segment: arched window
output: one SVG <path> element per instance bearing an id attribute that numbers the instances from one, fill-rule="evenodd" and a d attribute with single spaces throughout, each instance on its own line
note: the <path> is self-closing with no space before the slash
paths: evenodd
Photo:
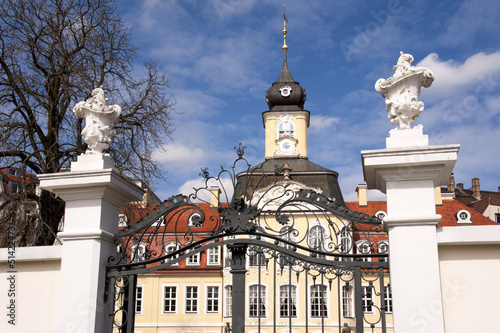
<path id="1" fill-rule="evenodd" d="M 325 244 L 324 244 L 326 237 L 325 229 L 320 225 L 315 225 L 309 229 L 308 240 L 308 247 L 317 251 L 325 251 Z M 319 254 L 321 255 L 317 255 L 316 253 L 311 252 L 311 256 L 315 257 L 324 258 L 325 258 L 325 255 Z"/>
<path id="2" fill-rule="evenodd" d="M 295 138 L 295 131 L 296 127 L 295 122 L 292 115 L 281 115 L 278 121 L 278 131 L 277 139 L 279 139 L 285 137 L 290 137 Z"/>
<path id="3" fill-rule="evenodd" d="M 176 242 L 170 242 L 165 245 L 165 253 L 168 254 L 172 253 L 179 249 L 179 244 Z M 174 256 L 169 259 L 171 260 L 175 259 L 179 256 Z M 173 264 L 171 265 L 174 266 L 178 265 L 178 263 L 177 263 Z"/>
<path id="4" fill-rule="evenodd" d="M 280 238 L 292 243 L 297 243 L 297 238 L 296 236 L 297 230 L 293 228 L 289 225 L 285 225 L 280 228 L 278 234 Z M 285 266 L 293 263 L 293 259 L 289 256 L 284 253 L 280 253 L 278 258 L 278 262 L 280 266 Z M 292 251 L 293 245 L 283 242 L 279 242 L 279 246 L 283 248 L 287 251 Z"/>
<path id="5" fill-rule="evenodd" d="M 249 317 L 266 317 L 266 287 L 262 285 L 251 285 L 249 288 Z"/>
<path id="6" fill-rule="evenodd" d="M 352 241 L 351 239 L 352 237 L 348 227 L 344 226 L 339 232 L 340 242 L 339 252 L 345 254 L 353 253 L 352 252 Z"/>
<path id="7" fill-rule="evenodd" d="M 352 318 L 353 316 L 353 286 L 347 283 L 342 286 L 342 313 L 344 318 Z"/>
<path id="8" fill-rule="evenodd" d="M 231 317 L 232 315 L 232 293 L 233 289 L 232 285 L 226 285 L 225 288 L 225 317 Z"/>
<path id="9" fill-rule="evenodd" d="M 378 253 L 383 254 L 388 254 L 389 252 L 389 244 L 388 240 L 382 240 L 378 242 L 377 241 Z"/>
<path id="10" fill-rule="evenodd" d="M 146 244 L 141 242 L 142 243 L 135 243 L 130 246 L 131 248 L 131 262 L 135 263 L 138 262 L 144 261 L 146 256 L 146 248 L 147 250 Z"/>
<path id="11" fill-rule="evenodd" d="M 298 288 L 294 285 L 286 284 L 288 285 L 281 285 L 279 288 L 279 302 L 280 306 L 279 313 L 281 318 L 286 318 L 290 317 L 297 318 L 297 294 L 296 289 Z"/>
<path id="12" fill-rule="evenodd" d="M 311 302 L 310 307 L 310 317 L 314 318 L 328 317 L 328 306 L 327 287 L 324 285 L 316 284 L 310 286 L 310 296 Z"/>
<path id="13" fill-rule="evenodd" d="M 361 240 L 356 242 L 356 247 L 358 255 L 359 254 L 364 254 L 364 255 L 372 253 L 371 252 L 371 244 L 369 241 L 365 240 Z M 371 258 L 367 257 L 362 257 L 358 259 L 361 261 L 367 261 L 365 262 L 371 261 Z"/>

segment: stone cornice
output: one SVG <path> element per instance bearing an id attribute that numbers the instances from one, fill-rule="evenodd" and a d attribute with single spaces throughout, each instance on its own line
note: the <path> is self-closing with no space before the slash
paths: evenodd
<path id="1" fill-rule="evenodd" d="M 456 162 L 459 145 L 443 145 L 440 146 L 406 147 L 396 148 L 390 148 L 378 150 L 366 150 L 361 152 L 363 164 L 364 177 L 369 189 L 378 189 L 385 193 L 386 191 L 386 182 L 391 181 L 398 182 L 420 180 L 433 180 L 436 186 L 446 184 L 449 177 Z"/>

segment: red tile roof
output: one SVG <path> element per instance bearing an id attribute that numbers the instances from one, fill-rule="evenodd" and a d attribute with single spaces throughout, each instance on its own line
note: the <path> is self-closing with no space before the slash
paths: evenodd
<path id="1" fill-rule="evenodd" d="M 457 226 L 457 222 L 456 213 L 461 210 L 467 210 L 471 215 L 471 219 L 472 225 L 495 225 L 498 224 L 468 206 L 456 200 L 443 200 L 443 204 L 440 206 L 436 206 L 436 213 L 442 216 L 439 226 Z M 387 212 L 387 206 L 385 201 L 370 201 L 367 206 L 363 207 L 359 206 L 358 202 L 346 202 L 346 205 L 349 209 L 371 215 L 375 215 L 379 211 Z"/>

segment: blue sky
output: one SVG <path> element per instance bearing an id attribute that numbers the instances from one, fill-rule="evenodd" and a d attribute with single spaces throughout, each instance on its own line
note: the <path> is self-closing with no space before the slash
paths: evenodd
<path id="1" fill-rule="evenodd" d="M 308 132 L 309 160 L 340 173 L 339 181 L 346 200 L 356 200 L 355 186 L 364 183 L 360 150 L 385 149 L 385 138 L 393 127 L 387 117 L 384 100 L 373 88 L 377 79 L 390 77 L 401 50 L 414 56 L 416 65 L 428 67 L 434 72 L 435 80 L 430 88 L 423 88 L 420 98 L 426 105 L 416 124 L 422 124 L 432 145 L 461 144 L 459 156 L 454 172 L 456 181 L 469 188 L 473 177 L 479 177 L 482 189 L 496 191 L 500 185 L 499 161 L 500 139 L 500 2 L 487 0 L 450 1 L 377 1 L 365 0 L 353 1 L 287 0 L 286 4 L 288 57 L 288 65 L 293 76 L 308 92 L 305 108 L 311 112 L 311 122 Z M 253 165 L 264 161 L 264 132 L 261 113 L 267 109 L 264 93 L 279 76 L 282 65 L 283 2 L 274 0 L 202 0 L 168 1 L 154 0 L 132 1 L 117 1 L 121 17 L 134 28 L 134 41 L 140 48 L 141 61 L 151 59 L 168 72 L 171 82 L 171 92 L 177 100 L 173 141 L 167 143 L 167 154 L 155 155 L 164 165 L 169 182 L 157 185 L 156 194 L 163 200 L 177 193 L 190 194 L 194 186 L 201 186 L 200 167 L 207 167 L 214 174 L 223 166 L 228 168 L 236 156 L 234 148 L 240 141 L 247 146 L 246 156 Z M 369 191 L 371 200 L 383 197 L 378 191 Z"/>

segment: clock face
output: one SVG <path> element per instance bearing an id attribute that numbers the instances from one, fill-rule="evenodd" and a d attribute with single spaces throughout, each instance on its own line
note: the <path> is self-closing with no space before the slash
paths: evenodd
<path id="1" fill-rule="evenodd" d="M 292 90 L 291 87 L 286 85 L 287 86 L 282 86 L 279 90 L 282 96 L 285 97 L 286 97 L 290 96 Z"/>
<path id="2" fill-rule="evenodd" d="M 284 138 L 277 141 L 277 148 L 275 152 L 275 156 L 294 156 L 299 154 L 296 147 L 297 141 L 296 139 L 286 138 Z"/>
<path id="3" fill-rule="evenodd" d="M 282 141 L 280 145 L 283 151 L 284 149 L 285 151 L 290 149 L 294 146 L 292 141 L 288 139 L 286 139 Z"/>

